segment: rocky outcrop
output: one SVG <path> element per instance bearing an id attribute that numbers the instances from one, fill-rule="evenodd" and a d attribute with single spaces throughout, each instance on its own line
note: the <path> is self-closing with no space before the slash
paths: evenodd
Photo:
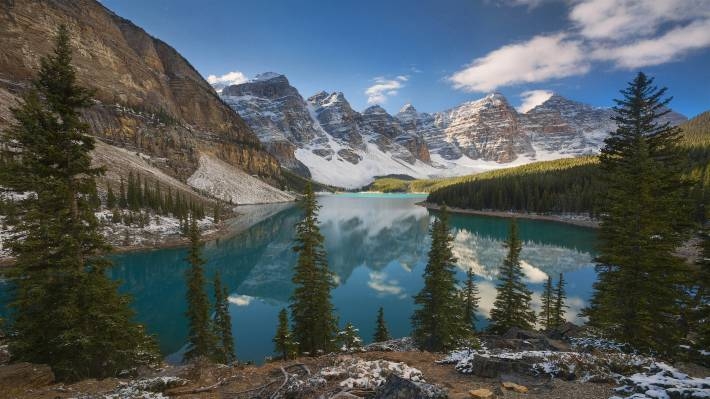
<path id="1" fill-rule="evenodd" d="M 448 143 L 455 143 L 462 154 L 472 159 L 479 159 L 504 163 L 512 162 L 520 155 L 525 154 L 530 155 L 534 153 L 530 139 L 520 127 L 518 114 L 501 94 L 493 93 L 480 100 L 466 103 L 447 111 L 434 114 L 433 131 L 429 133 L 429 140 L 443 140 Z"/>
<path id="2" fill-rule="evenodd" d="M 398 376 L 395 374 L 390 374 L 384 384 L 377 389 L 373 399 L 446 399 L 448 396 L 446 389 L 433 384 L 412 381 Z"/>
<path id="3" fill-rule="evenodd" d="M 95 105 L 86 110 L 84 115 L 94 135 L 111 144 L 167 159 L 162 168 L 167 173 L 184 181 L 197 167 L 200 150 L 213 153 L 224 161 L 272 182 L 280 181 L 280 168 L 276 159 L 263 150 L 258 139 L 240 117 L 221 101 L 212 88 L 182 56 L 166 43 L 147 34 L 143 29 L 120 17 L 93 0 L 52 0 L 48 1 L 0 1 L 0 40 L 3 44 L 0 69 L 0 125 L 5 126 L 12 121 L 8 111 L 38 70 L 40 58 L 51 50 L 58 25 L 66 24 L 70 30 L 74 54 L 73 61 L 79 83 L 95 90 Z"/>

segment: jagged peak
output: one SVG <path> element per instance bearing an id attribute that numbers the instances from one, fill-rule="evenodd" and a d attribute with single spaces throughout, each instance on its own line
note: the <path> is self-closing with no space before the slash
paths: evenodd
<path id="1" fill-rule="evenodd" d="M 418 112 L 414 106 L 410 103 L 406 103 L 399 111 L 399 113 L 416 113 Z"/>
<path id="2" fill-rule="evenodd" d="M 286 79 L 285 75 L 274 72 L 266 72 L 258 74 L 254 77 L 249 81 L 252 82 L 266 81 L 278 78 L 282 78 Z"/>
<path id="3" fill-rule="evenodd" d="M 367 108 L 363 111 L 363 114 L 387 114 L 386 110 L 382 107 L 381 106 L 376 104 Z"/>
<path id="4" fill-rule="evenodd" d="M 324 100 L 322 105 L 326 106 L 327 105 L 331 105 L 337 103 L 348 103 L 343 93 L 341 92 L 333 92 L 326 98 Z"/>

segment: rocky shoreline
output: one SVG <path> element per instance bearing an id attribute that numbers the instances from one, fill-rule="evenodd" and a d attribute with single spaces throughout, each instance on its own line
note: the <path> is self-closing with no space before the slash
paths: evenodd
<path id="1" fill-rule="evenodd" d="M 447 207 L 447 210 L 451 213 L 487 216 L 503 218 L 514 218 L 549 221 L 569 224 L 582 227 L 593 228 L 599 228 L 599 220 L 591 218 L 587 216 L 575 214 L 564 215 L 548 214 L 541 214 L 520 212 L 506 211 L 480 210 L 476 210 L 452 207 Z M 424 202 L 416 204 L 432 210 L 441 210 L 440 206 L 436 204 Z"/>
<path id="2" fill-rule="evenodd" d="M 215 224 L 211 224 L 211 218 L 205 218 L 210 220 L 210 224 L 203 228 L 202 241 L 207 242 L 229 238 L 246 230 L 257 223 L 288 207 L 292 206 L 294 202 L 284 202 L 280 203 L 245 205 L 233 208 L 234 216 Z M 108 241 L 113 247 L 112 253 L 124 253 L 182 247 L 189 245 L 189 239 L 177 233 L 163 234 L 149 234 L 144 230 L 136 241 L 124 246 L 122 233 L 118 232 L 112 236 L 108 235 Z M 14 262 L 13 258 L 0 254 L 0 268 L 12 266 Z"/>

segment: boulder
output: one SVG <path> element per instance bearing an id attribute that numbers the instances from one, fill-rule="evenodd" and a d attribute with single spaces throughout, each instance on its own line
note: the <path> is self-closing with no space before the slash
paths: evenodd
<path id="1" fill-rule="evenodd" d="M 446 390 L 436 385 L 420 382 L 414 382 L 400 377 L 394 374 L 390 374 L 384 384 L 378 388 L 373 399 L 447 399 L 448 395 Z"/>
<path id="2" fill-rule="evenodd" d="M 483 388 L 479 388 L 481 389 L 469 390 L 469 395 L 474 399 L 491 399 L 494 397 L 494 393 L 491 390 Z"/>
<path id="3" fill-rule="evenodd" d="M 502 335 L 502 338 L 507 339 L 519 339 L 524 340 L 541 339 L 545 338 L 543 334 L 535 331 L 528 330 L 524 330 L 516 327 L 511 327 L 506 333 Z"/>
<path id="4" fill-rule="evenodd" d="M 17 363 L 7 365 L 0 366 L 0 391 L 8 397 L 12 397 L 17 394 L 23 393 L 31 389 L 37 389 L 54 383 L 54 375 L 49 365 L 25 363 Z"/>
<path id="5" fill-rule="evenodd" d="M 581 332 L 583 332 L 584 328 L 570 322 L 563 323 L 563 325 L 556 329 L 546 332 L 546 337 L 553 339 L 558 340 L 575 337 L 579 336 Z"/>
<path id="6" fill-rule="evenodd" d="M 522 385 L 517 384 L 513 382 L 507 381 L 501 383 L 501 386 L 507 390 L 511 390 L 516 392 L 519 393 L 526 393 L 528 392 L 528 388 Z"/>
<path id="7" fill-rule="evenodd" d="M 456 366 L 457 371 L 466 374 L 472 374 L 481 377 L 490 378 L 494 378 L 498 377 L 502 374 L 518 373 L 522 374 L 526 374 L 530 372 L 530 365 L 520 360 L 493 358 L 475 355 L 463 361 L 459 362 Z"/>

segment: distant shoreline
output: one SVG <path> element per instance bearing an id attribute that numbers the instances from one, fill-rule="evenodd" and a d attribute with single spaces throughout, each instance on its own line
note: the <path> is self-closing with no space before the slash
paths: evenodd
<path id="1" fill-rule="evenodd" d="M 255 224 L 276 212 L 290 206 L 294 203 L 290 201 L 286 202 L 242 205 L 235 208 L 235 215 L 218 223 L 214 228 L 202 233 L 201 242 L 206 243 L 230 238 L 248 229 Z M 159 241 L 154 241 L 150 243 L 131 245 L 126 246 L 120 245 L 112 245 L 112 250 L 105 255 L 109 255 L 136 252 L 140 252 L 173 248 L 187 247 L 190 243 L 189 238 L 179 235 L 172 235 L 170 236 L 165 236 Z M 11 257 L 0 257 L 0 270 L 11 266 L 15 263 L 15 259 Z M 257 210 L 267 210 L 262 214 Z"/>
<path id="2" fill-rule="evenodd" d="M 599 227 L 599 221 L 591 219 L 581 220 L 583 219 L 573 219 L 558 215 L 544 215 L 532 213 L 515 212 L 507 211 L 492 211 L 476 210 L 452 207 L 447 207 L 447 210 L 452 213 L 474 215 L 488 216 L 502 218 L 514 218 L 549 221 L 563 223 L 582 227 L 598 229 Z M 421 202 L 416 204 L 433 210 L 440 210 L 441 206 L 434 204 L 425 202 Z"/>

